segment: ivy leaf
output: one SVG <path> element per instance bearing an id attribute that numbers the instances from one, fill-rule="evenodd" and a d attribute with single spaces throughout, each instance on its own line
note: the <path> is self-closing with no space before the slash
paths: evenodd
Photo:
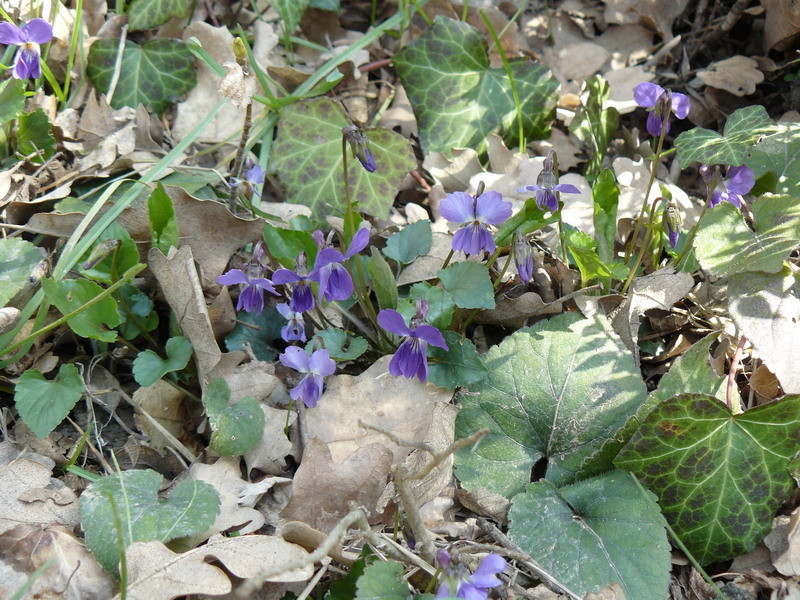
<path id="1" fill-rule="evenodd" d="M 558 489 L 547 480 L 529 484 L 524 492 L 514 496 L 509 514 L 509 536 L 548 571 L 572 590 L 582 596 L 591 592 L 597 593 L 609 583 L 618 582 L 628 598 L 639 600 L 663 600 L 666 596 L 670 578 L 670 548 L 665 529 L 666 523 L 651 493 L 643 492 L 630 475 L 618 470 Z"/>
<path id="2" fill-rule="evenodd" d="M 674 142 L 681 168 L 685 168 L 694 162 L 712 165 L 716 164 L 738 166 L 744 163 L 749 151 L 761 136 L 775 131 L 776 125 L 769 117 L 764 106 L 756 105 L 738 109 L 727 118 L 723 136 L 714 131 L 703 128 L 695 128 L 680 134 Z"/>
<path id="3" fill-rule="evenodd" d="M 136 107 L 141 103 L 148 109 L 160 114 L 196 85 L 194 57 L 183 42 L 161 38 L 156 38 L 145 42 L 140 46 L 129 40 L 125 43 L 119 75 L 111 105 L 115 110 L 124 106 Z M 119 42 L 115 39 L 97 39 L 90 47 L 87 64 L 87 75 L 98 92 L 107 93 L 114 74 Z"/>
<path id="4" fill-rule="evenodd" d="M 310 0 L 272 0 L 271 3 L 279 15 L 284 24 L 286 30 L 285 34 L 290 35 L 294 33 L 300 23 L 302 17 L 309 5 Z"/>
<path id="5" fill-rule="evenodd" d="M 583 469 L 601 472 L 611 467 L 611 460 L 625 440 L 609 444 L 646 399 L 646 389 L 632 356 L 604 318 L 586 319 L 574 313 L 566 313 L 517 332 L 489 350 L 482 358 L 489 374 L 483 379 L 470 386 L 456 397 L 462 408 L 456 419 L 456 438 L 466 437 L 484 426 L 491 430 L 476 449 L 456 453 L 457 476 L 467 490 L 482 487 L 510 498 L 523 490 L 529 481 L 532 467 L 540 461 L 546 468 L 546 479 L 559 486 L 580 477 Z"/>
<path id="6" fill-rule="evenodd" d="M 0 307 L 4 306 L 10 300 L 27 284 L 32 270 L 42 259 L 42 254 L 34 244 L 20 238 L 1 238 L 0 243 Z"/>
<path id="7" fill-rule="evenodd" d="M 460 386 L 466 386 L 477 382 L 486 376 L 487 370 L 471 341 L 461 337 L 458 333 L 446 330 L 443 334 L 450 350 L 446 350 L 433 346 L 429 346 L 429 355 L 433 360 L 429 361 L 429 371 L 428 378 L 434 385 L 452 390 Z"/>
<path id="8" fill-rule="evenodd" d="M 119 548 L 115 512 L 110 499 L 113 498 L 117 515 L 122 520 L 121 534 L 125 548 L 133 542 L 158 540 L 165 543 L 171 540 L 204 532 L 212 525 L 219 511 L 220 500 L 213 486 L 202 481 L 187 479 L 175 486 L 166 502 L 162 502 L 157 498 L 163 476 L 152 470 L 135 469 L 117 473 L 92 483 L 82 494 L 80 500 L 81 523 L 85 533 L 86 544 L 103 567 L 113 574 L 117 574 L 121 549 Z"/>
<path id="9" fill-rule="evenodd" d="M 132 369 L 135 381 L 142 386 L 149 386 L 154 384 L 168 373 L 184 369 L 193 353 L 193 348 L 189 340 L 181 336 L 177 336 L 169 339 L 164 347 L 168 358 L 164 361 L 153 350 L 147 350 L 140 352 L 134 361 Z"/>
<path id="10" fill-rule="evenodd" d="M 430 220 L 420 220 L 403 228 L 403 229 L 389 238 L 383 251 L 385 255 L 402 265 L 411 263 L 418 257 L 426 254 L 430 251 L 432 244 L 432 233 Z"/>
<path id="11" fill-rule="evenodd" d="M 719 400 L 705 394 L 681 394 L 656 406 L 614 461 L 616 466 L 630 471 L 657 496 L 663 512 L 678 536 L 701 564 L 725 560 L 749 551 L 770 531 L 775 512 L 794 487 L 794 483 L 787 470 L 788 463 L 797 452 L 797 441 L 800 437 L 800 396 L 786 396 L 782 400 L 754 408 L 736 416 Z"/>
<path id="12" fill-rule="evenodd" d="M 40 438 L 44 438 L 58 426 L 69 413 L 81 397 L 84 389 L 83 382 L 76 367 L 71 364 L 63 364 L 54 380 L 46 380 L 38 369 L 29 369 L 23 373 L 15 387 L 15 405 L 20 416 L 27 426 Z"/>
<path id="13" fill-rule="evenodd" d="M 779 194 L 784 194 L 796 197 L 800 195 L 800 124 L 794 123 L 778 123 L 776 132 L 763 138 L 752 150 L 745 162 L 753 171 L 757 179 L 770 172 L 776 174 L 776 186 L 772 191 Z"/>
<path id="14" fill-rule="evenodd" d="M 316 218 L 344 212 L 346 205 L 342 161 L 342 128 L 351 124 L 338 104 L 326 97 L 295 103 L 282 109 L 277 138 L 271 153 L 270 171 L 277 174 L 285 187 L 288 201 L 310 206 Z M 366 131 L 377 166 L 375 173 L 368 173 L 351 154 L 350 147 L 346 148 L 351 197 L 361 211 L 379 218 L 386 218 L 394 198 L 405 175 L 417 165 L 409 141 L 393 131 L 369 127 Z"/>
<path id="15" fill-rule="evenodd" d="M 128 11 L 128 22 L 130 31 L 139 31 L 154 28 L 167 22 L 172 18 L 185 18 L 187 11 L 189 0 L 134 0 L 130 5 Z"/>
<path id="16" fill-rule="evenodd" d="M 211 439 L 210 448 L 222 456 L 240 456 L 253 448 L 261 439 L 263 432 L 265 420 L 264 412 L 258 400 L 248 397 L 242 399 L 232 405 L 228 404 L 230 397 L 230 389 L 224 378 L 214 378 L 209 383 L 203 395 L 203 403 L 206 408 L 213 433 Z"/>
<path id="17" fill-rule="evenodd" d="M 777 197 L 762 197 L 753 204 L 752 209 L 755 232 L 750 229 L 739 209 L 725 201 L 707 212 L 699 224 L 694 246 L 696 256 L 702 267 L 718 277 L 724 277 L 750 271 L 777 273 L 782 269 L 784 261 L 796 246 L 800 233 L 800 198 Z"/>
<path id="18" fill-rule="evenodd" d="M 116 331 L 110 331 L 103 326 L 115 327 L 120 324 L 121 319 L 117 305 L 113 298 L 106 296 L 101 300 L 85 309 L 66 322 L 77 335 L 111 343 L 116 340 L 117 335 Z M 84 279 L 77 279 L 58 281 L 50 279 L 42 279 L 42 287 L 47 298 L 62 314 L 67 315 L 80 308 L 103 292 L 102 288 L 94 282 Z"/>
<path id="19" fill-rule="evenodd" d="M 355 600 L 407 600 L 408 594 L 408 585 L 402 577 L 404 568 L 402 564 L 393 560 L 386 561 L 374 561 L 366 567 L 363 575 L 358 579 Z"/>
<path id="20" fill-rule="evenodd" d="M 449 158 L 453 147 L 481 148 L 489 133 L 499 131 L 510 148 L 518 139 L 517 113 L 509 80 L 505 68 L 490 69 L 487 41 L 479 31 L 466 23 L 437 16 L 432 26 L 394 56 L 393 63 L 407 92 L 419 126 L 420 142 L 425 155 L 435 151 L 444 152 Z M 548 69 L 527 59 L 510 61 L 523 116 L 523 130 L 527 140 L 548 138 L 554 116 L 559 85 Z"/>
<path id="21" fill-rule="evenodd" d="M 438 276 L 444 288 L 452 298 L 454 303 L 461 308 L 470 309 L 495 309 L 494 291 L 488 270 L 483 264 L 468 262 L 459 262 L 450 265 L 446 268 L 439 271 Z"/>
<path id="22" fill-rule="evenodd" d="M 51 124 L 42 108 L 29 113 L 24 112 L 19 115 L 17 133 L 19 140 L 19 144 L 16 149 L 18 154 L 24 156 L 32 156 L 31 160 L 36 163 L 41 163 L 42 159 L 47 160 L 55 153 L 56 142 L 51 130 Z"/>
<path id="23" fill-rule="evenodd" d="M 331 358 L 340 361 L 354 360 L 363 354 L 368 349 L 368 344 L 365 339 L 359 336 L 353 337 L 348 343 L 347 334 L 344 330 L 335 328 L 320 330 L 305 346 L 306 351 L 310 354 L 314 349 L 314 338 L 320 337 L 323 340 Z"/>

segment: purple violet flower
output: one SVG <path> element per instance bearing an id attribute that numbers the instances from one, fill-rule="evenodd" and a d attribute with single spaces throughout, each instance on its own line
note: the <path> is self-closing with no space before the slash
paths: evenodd
<path id="1" fill-rule="evenodd" d="M 753 188 L 755 181 L 754 172 L 748 167 L 743 165 L 735 167 L 729 167 L 724 179 L 719 172 L 719 167 L 716 168 L 716 181 L 714 189 L 710 190 L 709 207 L 713 207 L 724 201 L 728 202 L 741 209 L 742 195 L 747 194 Z M 709 188 L 715 177 L 715 168 L 708 165 L 702 165 L 699 170 Z"/>
<path id="2" fill-rule="evenodd" d="M 411 320 L 410 327 L 406 325 L 402 315 L 394 309 L 384 309 L 378 315 L 378 324 L 387 331 L 405 337 L 390 362 L 389 371 L 394 376 L 402 375 L 406 378 L 418 377 L 421 382 L 426 382 L 428 370 L 426 350 L 428 344 L 447 350 L 449 349 L 440 331 L 434 326 L 427 324 L 426 319 L 428 311 L 428 305 L 423 299 L 417 298 L 417 307 L 415 316 Z"/>
<path id="3" fill-rule="evenodd" d="M 370 151 L 369 146 L 369 140 L 364 130 L 354 126 L 348 126 L 341 129 L 346 141 L 350 144 L 353 154 L 359 161 L 365 170 L 371 173 L 375 171 L 377 167 L 375 160 Z"/>
<path id="4" fill-rule="evenodd" d="M 464 192 L 455 192 L 448 195 L 443 199 L 440 205 L 441 215 L 449 222 L 459 223 L 463 226 L 455 232 L 452 242 L 453 251 L 462 251 L 468 255 L 474 255 L 484 251 L 491 253 L 495 251 L 496 245 L 486 226 L 501 224 L 512 215 L 512 204 L 503 200 L 501 194 L 493 190 L 480 195 L 475 198 Z"/>
<path id="5" fill-rule="evenodd" d="M 296 340 L 296 341 L 305 342 L 307 338 L 306 337 L 304 323 L 302 313 L 292 311 L 287 303 L 281 303 L 276 306 L 276 310 L 289 322 L 281 330 L 281 336 L 284 341 L 288 342 Z"/>
<path id="6" fill-rule="evenodd" d="M 53 37 L 53 31 L 51 25 L 42 18 L 35 18 L 20 28 L 9 22 L 0 23 L 0 44 L 20 46 L 14 58 L 13 69 L 13 77 L 18 79 L 37 78 L 41 77 L 40 45 L 50 42 Z"/>
<path id="7" fill-rule="evenodd" d="M 315 303 L 313 293 L 310 286 L 310 278 L 308 273 L 306 256 L 304 252 L 301 252 L 296 261 L 295 271 L 283 268 L 276 270 L 273 274 L 272 280 L 274 284 L 291 284 L 292 288 L 292 293 L 289 304 L 291 310 L 298 313 L 306 312 L 314 308 Z"/>
<path id="8" fill-rule="evenodd" d="M 237 269 L 232 269 L 217 278 L 217 282 L 224 285 L 242 284 L 242 288 L 238 300 L 236 310 L 259 314 L 264 310 L 263 292 L 266 291 L 274 295 L 279 295 L 273 286 L 273 282 L 264 277 L 267 268 L 263 263 L 264 251 L 260 241 L 255 246 L 251 260 L 243 266 L 245 270 Z"/>
<path id="9" fill-rule="evenodd" d="M 314 351 L 310 357 L 303 348 L 293 346 L 287 348 L 285 352 L 279 356 L 280 362 L 285 366 L 306 374 L 297 386 L 290 391 L 290 397 L 294 400 L 301 399 L 307 408 L 312 408 L 316 406 L 323 389 L 324 377 L 333 374 L 336 368 L 335 362 L 330 358 L 327 349 L 321 349 Z"/>
<path id="10" fill-rule="evenodd" d="M 488 590 L 503 583 L 496 575 L 504 571 L 506 562 L 504 558 L 496 554 L 489 554 L 482 559 L 474 574 L 470 574 L 463 566 L 451 564 L 450 554 L 445 549 L 440 549 L 437 553 L 437 560 L 442 568 L 441 583 L 435 598 L 461 598 L 465 600 L 486 600 L 488 596 Z"/>
<path id="11" fill-rule="evenodd" d="M 359 228 L 353 237 L 349 247 L 344 255 L 340 252 L 330 247 L 322 248 L 316 257 L 314 269 L 309 276 L 310 279 L 319 283 L 318 298 L 321 304 L 323 295 L 328 302 L 335 300 L 346 300 L 352 296 L 354 289 L 352 277 L 342 263 L 358 253 L 365 248 L 369 241 L 370 235 L 369 226 Z"/>
<path id="12" fill-rule="evenodd" d="M 640 107 L 647 108 L 649 113 L 646 125 L 648 132 L 653 136 L 660 136 L 666 118 L 666 128 L 665 133 L 669 132 L 670 126 L 669 118 L 672 113 L 679 119 L 685 119 L 690 109 L 690 100 L 686 95 L 668 90 L 650 82 L 644 82 L 637 85 L 634 90 L 634 100 Z"/>
<path id="13" fill-rule="evenodd" d="M 523 283 L 527 283 L 531 280 L 534 264 L 534 259 L 531 247 L 527 240 L 517 231 L 514 232 L 514 259 L 520 279 Z"/>
<path id="14" fill-rule="evenodd" d="M 551 150 L 548 154 L 544 161 L 542 170 L 537 177 L 537 183 L 519 188 L 517 193 L 536 192 L 536 202 L 539 209 L 544 212 L 549 211 L 553 213 L 557 212 L 559 208 L 559 193 L 581 194 L 580 190 L 576 186 L 569 184 L 557 184 L 556 159 L 555 153 Z"/>

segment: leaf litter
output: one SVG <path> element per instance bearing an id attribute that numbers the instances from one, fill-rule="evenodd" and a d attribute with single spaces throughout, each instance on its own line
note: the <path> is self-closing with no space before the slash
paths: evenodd
<path id="1" fill-rule="evenodd" d="M 338 598 L 397 597 L 455 584 L 456 595 L 594 598 L 714 598 L 709 574 L 727 597 L 796 598 L 798 588 L 797 392 L 797 126 L 792 50 L 800 37 L 800 21 L 787 3 L 765 2 L 763 7 L 654 0 L 564 1 L 547 7 L 521 2 L 458 4 L 436 0 L 403 9 L 359 0 L 257 3 L 133 1 L 125 20 L 102 0 L 85 1 L 81 13 L 56 0 L 24 2 L 6 8 L 7 27 L 41 17 L 52 23 L 53 41 L 41 47 L 46 77 L 34 84 L 5 75 L 0 82 L 0 161 L 3 441 L 0 447 L 0 577 L 2 593 L 104 599 L 119 593 L 120 554 L 125 552 L 128 598 L 245 597 L 261 587 L 269 597 L 329 592 Z M 451 252 L 454 227 L 441 216 L 440 203 L 454 191 L 476 196 L 497 191 L 514 207 L 513 227 L 498 227 L 499 255 L 491 259 Z M 282 267 L 312 281 L 316 308 L 290 330 L 275 305 L 292 300 L 286 285 L 264 295 L 267 309 L 257 317 L 234 309 L 248 285 L 222 287 L 217 278 L 238 269 L 253 281 Z M 636 88 L 647 81 L 691 97 L 692 109 L 665 137 L 673 156 L 651 143 Z M 299 375 L 279 355 L 304 344 L 337 360 L 316 407 L 303 401 L 321 376 L 313 365 Z M 385 309 L 397 309 L 408 327 L 444 329 L 447 349 L 371 327 Z M 548 221 L 532 191 L 550 172 L 581 195 L 562 195 L 563 210 Z M 704 209 L 706 197 L 732 192 L 730 167 L 752 169 L 754 184 L 741 211 L 733 204 Z M 422 346 L 423 376 L 395 377 L 404 339 Z M 498 581 L 480 588 L 482 560 L 505 556 Z M 666 522 L 703 569 L 701 574 L 676 548 L 670 561 Z M 347 251 L 362 219 L 370 228 L 365 253 Z M 515 228 L 531 250 L 531 276 L 516 255 Z M 616 189 L 612 211 L 597 194 L 604 176 Z M 367 136 L 345 148 L 342 131 L 353 124 Z M 453 555 L 458 570 L 434 559 L 438 547 Z M 638 232 L 643 202 L 656 220 Z M 697 166 L 727 164 L 704 180 Z M 511 538 L 479 520 L 494 518 Z M 103 247 L 113 237 L 125 251 Z"/>

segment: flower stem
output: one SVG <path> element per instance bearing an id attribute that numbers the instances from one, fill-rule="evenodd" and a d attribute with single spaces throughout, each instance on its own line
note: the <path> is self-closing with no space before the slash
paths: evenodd
<path id="1" fill-rule="evenodd" d="M 645 238 L 634 263 L 630 269 L 628 277 L 621 291 L 623 295 L 625 294 L 632 282 L 643 258 L 645 252 L 646 252 L 653 234 L 653 224 L 652 222 L 655 215 L 655 208 L 658 203 L 665 200 L 661 197 L 657 197 L 654 201 L 650 210 L 650 221 Z"/>
<path id="2" fill-rule="evenodd" d="M 235 213 L 238 201 L 241 185 L 239 181 L 244 161 L 244 156 L 247 142 L 252 124 L 252 101 L 250 101 L 246 107 L 242 133 L 236 155 L 233 168 L 229 178 L 230 195 L 229 202 L 231 212 Z"/>
<path id="3" fill-rule="evenodd" d="M 716 171 L 712 178 L 702 211 L 697 221 L 693 226 L 688 235 L 685 243 L 674 263 L 677 269 L 680 265 L 681 261 L 685 258 L 689 250 L 692 246 L 693 242 L 700 224 L 710 205 L 711 198 L 713 191 L 716 187 L 718 174 Z"/>

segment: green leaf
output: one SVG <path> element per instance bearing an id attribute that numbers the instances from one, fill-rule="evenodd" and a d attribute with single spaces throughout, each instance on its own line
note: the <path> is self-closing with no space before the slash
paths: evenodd
<path id="1" fill-rule="evenodd" d="M 288 201 L 310 206 L 316 218 L 343 213 L 346 209 L 342 161 L 342 128 L 351 125 L 340 106 L 330 99 L 322 98 L 295 103 L 282 109 L 277 136 L 271 154 L 270 171 L 276 173 L 285 187 Z M 348 146 L 348 168 L 351 197 L 361 211 L 379 218 L 386 218 L 394 198 L 405 175 L 417 165 L 409 141 L 393 131 L 377 128 L 369 128 L 365 130 L 370 142 L 370 149 L 378 167 L 374 173 L 368 173 L 352 155 Z"/>
<path id="2" fill-rule="evenodd" d="M 704 128 L 697 128 L 681 133 L 674 142 L 681 168 L 685 168 L 694 162 L 712 165 L 716 164 L 738 166 L 743 164 L 751 148 L 761 136 L 775 131 L 776 127 L 763 106 L 757 105 L 738 109 L 728 117 L 724 129 L 724 135 Z"/>
<path id="3" fill-rule="evenodd" d="M 597 472 L 611 467 L 611 460 L 625 440 L 615 440 L 620 445 L 609 444 L 645 400 L 646 389 L 632 356 L 604 318 L 585 319 L 574 313 L 566 313 L 514 333 L 482 357 L 489 374 L 456 397 L 462 408 L 456 419 L 456 438 L 466 437 L 484 426 L 491 430 L 475 451 L 465 450 L 456 454 L 457 476 L 467 490 L 482 487 L 509 498 L 522 491 L 529 481 L 532 467 L 541 461 L 546 465 L 546 479 L 557 485 L 572 482 L 588 467 Z M 590 456 L 593 462 L 584 464 Z"/>
<path id="4" fill-rule="evenodd" d="M 116 109 L 125 106 L 136 107 L 141 103 L 148 109 L 160 114 L 196 85 L 196 77 L 193 56 L 183 42 L 161 38 L 156 38 L 145 42 L 140 46 L 129 40 L 125 41 L 119 76 L 111 104 Z M 88 54 L 87 75 L 98 92 L 107 94 L 114 72 L 119 42 L 115 39 L 100 39 L 93 42 Z"/>
<path id="5" fill-rule="evenodd" d="M 432 234 L 430 221 L 426 220 L 421 220 L 405 227 L 400 231 L 389 238 L 383 251 L 386 256 L 394 260 L 399 264 L 408 264 L 412 262 L 419 256 L 427 254 L 430 250 L 432 245 Z"/>
<path id="6" fill-rule="evenodd" d="M 16 150 L 19 155 L 26 156 L 32 155 L 31 160 L 36 163 L 41 163 L 42 159 L 47 160 L 55 153 L 56 142 L 51 130 L 51 125 L 43 109 L 40 108 L 30 113 L 22 112 L 18 117 L 18 133 L 19 143 Z"/>
<path id="7" fill-rule="evenodd" d="M 5 81 L 0 88 L 0 126 L 16 118 L 24 110 L 25 102 L 25 94 L 26 81 L 12 78 Z"/>
<path id="8" fill-rule="evenodd" d="M 408 323 L 416 311 L 416 300 L 419 296 L 428 303 L 429 310 L 427 319 L 430 324 L 442 330 L 446 329 L 452 321 L 455 305 L 451 296 L 441 287 L 435 287 L 426 282 L 419 282 L 410 288 L 408 297 L 399 301 L 397 309 Z"/>
<path id="9" fill-rule="evenodd" d="M 421 146 L 425 155 L 438 150 L 449 156 L 453 147 L 482 148 L 489 133 L 500 132 L 509 147 L 518 140 L 517 112 L 508 77 L 504 68 L 490 69 L 487 41 L 479 31 L 466 23 L 437 16 L 433 25 L 394 56 L 393 64 L 407 92 L 417 119 Z M 559 85 L 546 66 L 525 59 L 509 61 L 520 100 L 524 134 L 528 140 L 548 138 L 554 116 Z"/>
<path id="10" fill-rule="evenodd" d="M 598 256 L 605 264 L 613 261 L 615 257 L 614 249 L 616 236 L 617 210 L 620 191 L 615 179 L 614 172 L 610 169 L 606 169 L 601 172 L 592 189 L 593 209 L 593 219 L 595 231 L 594 239 Z"/>
<path id="11" fill-rule="evenodd" d="M 394 309 L 397 305 L 398 296 L 397 293 L 397 283 L 389 265 L 379 252 L 375 247 L 371 247 L 371 259 L 368 264 L 368 270 L 378 302 L 380 309 Z"/>
<path id="12" fill-rule="evenodd" d="M 243 312 L 237 313 L 237 320 L 242 322 L 237 324 L 233 330 L 225 339 L 225 344 L 228 351 L 244 349 L 244 342 L 249 343 L 257 360 L 268 362 L 274 360 L 277 354 L 271 346 L 272 342 L 281 338 L 281 329 L 287 322 L 275 309 L 267 308 L 259 314 Z M 256 328 L 256 329 L 242 324 L 243 322 Z"/>
<path id="13" fill-rule="evenodd" d="M 494 291 L 488 270 L 485 265 L 471 262 L 459 262 L 450 265 L 446 268 L 438 272 L 438 276 L 444 288 L 452 298 L 454 303 L 461 308 L 478 308 L 491 309 L 495 308 Z"/>
<path id="14" fill-rule="evenodd" d="M 341 11 L 340 0 L 310 0 L 309 6 L 321 10 L 325 10 L 338 13 Z"/>
<path id="15" fill-rule="evenodd" d="M 800 282 L 787 265 L 779 274 L 746 273 L 732 276 L 728 285 L 728 307 L 730 314 L 737 326 L 757 351 L 764 363 L 777 377 L 785 393 L 800 393 L 800 323 L 797 318 L 800 313 Z"/>
<path id="16" fill-rule="evenodd" d="M 140 352 L 134 361 L 132 371 L 136 382 L 142 386 L 149 386 L 154 384 L 168 373 L 185 369 L 193 353 L 193 348 L 189 340 L 181 336 L 176 336 L 168 340 L 165 346 L 167 359 L 163 360 L 153 350 L 147 350 Z"/>
<path id="17" fill-rule="evenodd" d="M 172 18 L 184 18 L 186 17 L 189 0 L 134 0 L 130 5 L 128 9 L 128 22 L 130 31 L 141 31 L 157 27 L 167 22 Z"/>
<path id="18" fill-rule="evenodd" d="M 253 448 L 261 439 L 263 432 L 265 420 L 264 412 L 258 400 L 248 397 L 242 399 L 232 405 L 228 404 L 230 397 L 230 389 L 224 378 L 214 378 L 209 383 L 203 395 L 203 402 L 206 408 L 213 433 L 211 439 L 210 448 L 222 456 L 237 456 L 242 455 Z"/>
<path id="19" fill-rule="evenodd" d="M 745 162 L 754 172 L 757 179 L 768 173 L 774 173 L 776 177 L 776 182 L 772 192 L 796 197 L 800 196 L 800 123 L 778 123 L 776 132 L 763 138 L 752 150 Z"/>
<path id="20" fill-rule="evenodd" d="M 699 393 L 714 396 L 720 400 L 724 401 L 726 396 L 726 378 L 715 374 L 710 362 L 710 348 L 717 338 L 717 334 L 711 334 L 694 344 L 672 364 L 669 371 L 662 377 L 656 390 L 651 393 L 647 404 L 652 400 L 655 404 L 659 404 L 677 395 L 684 393 Z"/>
<path id="21" fill-rule="evenodd" d="M 148 211 L 150 222 L 152 244 L 166 255 L 171 247 L 178 247 L 180 239 L 173 203 L 160 181 L 148 198 Z"/>
<path id="22" fill-rule="evenodd" d="M 595 75 L 586 80 L 585 89 L 588 93 L 588 98 L 586 102 L 580 109 L 570 124 L 569 131 L 574 134 L 585 144 L 589 146 L 591 153 L 584 172 L 587 177 L 596 176 L 602 170 L 602 161 L 611 140 L 616 132 L 619 121 L 619 113 L 616 108 L 611 107 L 604 110 L 603 106 L 610 93 L 610 85 L 599 75 Z"/>
<path id="23" fill-rule="evenodd" d="M 263 236 L 271 256 L 272 256 L 287 268 L 294 269 L 295 261 L 300 252 L 305 252 L 309 265 L 313 265 L 318 249 L 310 233 L 303 231 L 275 227 L 265 222 Z"/>
<path id="24" fill-rule="evenodd" d="M 545 480 L 529 484 L 524 492 L 514 497 L 509 514 L 509 535 L 547 571 L 581 597 L 590 592 L 596 593 L 613 581 L 619 583 L 628 598 L 638 600 L 662 600 L 666 598 L 670 577 L 670 548 L 665 529 L 666 524 L 652 495 L 642 491 L 629 474 L 616 471 L 558 489 L 550 482 Z"/>
<path id="25" fill-rule="evenodd" d="M 731 204 L 724 202 L 710 210 L 700 222 L 694 244 L 696 256 L 702 267 L 718 277 L 724 277 L 748 271 L 779 272 L 783 266 L 783 262 L 796 246 L 800 235 L 800 198 L 776 197 L 762 197 L 752 205 L 755 233 L 748 226 L 740 210 Z"/>
<path id="26" fill-rule="evenodd" d="M 126 284 L 119 288 L 119 294 L 126 302 L 130 311 L 137 317 L 147 332 L 154 330 L 158 325 L 159 321 L 158 314 L 153 310 L 154 306 L 149 297 L 143 292 L 131 284 Z M 129 317 L 124 310 L 120 309 L 121 324 L 118 328 L 121 336 L 129 340 L 134 339 L 142 333 L 132 318 Z"/>
<path id="27" fill-rule="evenodd" d="M 429 346 L 429 371 L 428 378 L 434 385 L 450 389 L 475 383 L 486 377 L 487 371 L 473 343 L 469 340 L 461 337 L 458 333 L 446 330 L 443 334 L 450 350 L 446 350 L 433 346 Z"/>
<path id="28" fill-rule="evenodd" d="M 682 394 L 663 402 L 652 411 L 614 461 L 617 466 L 630 471 L 658 497 L 663 512 L 678 536 L 701 564 L 725 560 L 749 551 L 770 531 L 775 512 L 795 486 L 787 470 L 788 462 L 797 452 L 800 435 L 800 396 L 787 396 L 782 399 L 734 416 L 721 401 L 705 394 Z"/>
<path id="29" fill-rule="evenodd" d="M 20 238 L 1 238 L 0 243 L 0 307 L 4 306 L 10 300 L 27 284 L 32 270 L 43 259 L 42 252 L 33 244 Z"/>
<path id="30" fill-rule="evenodd" d="M 386 561 L 374 561 L 366 567 L 364 574 L 358 579 L 357 586 L 356 600 L 407 600 L 408 592 L 408 586 L 403 577 L 404 566 L 399 562 L 392 560 Z"/>
<path id="31" fill-rule="evenodd" d="M 38 369 L 29 369 L 23 373 L 15 387 L 15 405 L 20 416 L 27 426 L 40 438 L 44 438 L 63 421 L 81 397 L 84 389 L 83 382 L 76 367 L 71 364 L 63 364 L 54 380 L 46 380 Z"/>
<path id="32" fill-rule="evenodd" d="M 135 242 L 125 228 L 113 221 L 98 237 L 96 241 L 92 246 L 81 258 L 78 267 L 81 273 L 88 278 L 108 284 L 112 283 L 118 279 L 122 273 L 139 263 L 140 256 Z M 90 269 L 83 269 L 82 264 L 89 259 L 93 251 L 107 240 L 118 240 L 120 244 L 116 250 L 110 252 Z"/>
<path id="33" fill-rule="evenodd" d="M 271 0 L 271 3 L 280 16 L 286 30 L 287 35 L 293 34 L 297 28 L 309 4 L 309 0 Z"/>
<path id="34" fill-rule="evenodd" d="M 538 230 L 549 224 L 558 222 L 558 213 L 546 217 L 544 212 L 540 210 L 535 201 L 535 197 L 531 197 L 525 201 L 524 208 L 516 213 L 502 225 L 495 236 L 495 240 L 498 246 L 504 246 L 511 243 L 513 234 L 515 230 L 519 230 L 520 234 L 524 235 Z"/>
<path id="35" fill-rule="evenodd" d="M 366 550 L 362 549 L 362 557 L 355 561 L 346 574 L 332 581 L 326 594 L 323 600 L 353 600 L 356 594 L 358 581 L 363 574 L 366 566 L 367 556 L 363 555 Z M 369 549 L 368 544 L 363 547 Z"/>
<path id="36" fill-rule="evenodd" d="M 120 555 L 124 548 L 119 549 L 112 498 L 122 525 L 121 532 L 125 548 L 132 543 L 159 540 L 165 543 L 171 540 L 204 532 L 213 524 L 219 512 L 220 500 L 213 486 L 202 481 L 187 479 L 176 485 L 165 503 L 157 498 L 163 476 L 152 470 L 137 470 L 122 471 L 91 484 L 81 495 L 80 504 L 81 523 L 85 533 L 86 544 L 103 567 L 113 574 L 117 574 Z"/>
<path id="37" fill-rule="evenodd" d="M 318 337 L 323 340 L 331 358 L 340 361 L 354 360 L 363 354 L 367 350 L 368 345 L 365 339 L 359 336 L 354 337 L 348 342 L 348 338 L 347 334 L 344 330 L 335 328 L 331 329 L 324 329 L 317 332 L 314 337 L 306 343 L 305 350 L 310 354 L 314 348 L 314 339 Z"/>
<path id="38" fill-rule="evenodd" d="M 120 324 L 121 319 L 117 305 L 112 297 L 107 296 L 84 310 L 66 322 L 78 336 L 96 339 L 101 341 L 112 342 L 116 340 L 117 335 L 116 331 L 110 331 L 103 326 L 115 327 Z M 62 314 L 67 315 L 78 309 L 103 292 L 102 288 L 94 282 L 84 279 L 77 279 L 58 281 L 43 278 L 42 287 L 47 298 Z"/>

